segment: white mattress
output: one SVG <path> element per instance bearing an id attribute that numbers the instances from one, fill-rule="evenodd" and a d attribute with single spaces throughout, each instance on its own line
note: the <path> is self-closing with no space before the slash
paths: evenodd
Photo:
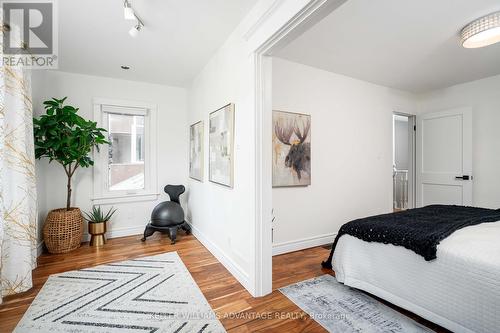
<path id="1" fill-rule="evenodd" d="M 438 247 L 436 260 L 428 262 L 422 257 L 403 247 L 379 243 L 369 243 L 345 234 L 340 238 L 334 253 L 333 266 L 338 281 L 350 286 L 366 291 L 414 313 L 454 332 L 500 332 L 500 221 L 468 227 L 457 231 L 441 242 Z"/>

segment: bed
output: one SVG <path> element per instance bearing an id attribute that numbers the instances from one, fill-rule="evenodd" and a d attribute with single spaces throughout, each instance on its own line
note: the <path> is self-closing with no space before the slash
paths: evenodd
<path id="1" fill-rule="evenodd" d="M 337 280 L 349 286 L 363 290 L 393 303 L 454 332 L 500 332 L 500 224 L 499 219 L 492 222 L 478 224 L 460 228 L 439 242 L 436 251 L 436 259 L 429 260 L 402 246 L 366 241 L 348 234 L 343 234 L 338 238 L 333 252 L 332 267 L 336 274 Z"/>

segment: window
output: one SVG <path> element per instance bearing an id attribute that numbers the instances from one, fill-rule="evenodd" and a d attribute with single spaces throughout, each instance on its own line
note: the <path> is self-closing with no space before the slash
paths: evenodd
<path id="1" fill-rule="evenodd" d="M 139 115 L 127 115 L 110 113 L 108 116 L 109 142 L 111 143 L 108 147 L 109 156 L 108 167 L 108 191 L 131 190 L 137 190 L 144 189 L 145 162 L 144 157 L 144 124 L 145 116 Z"/>
<path id="2" fill-rule="evenodd" d="M 107 203 L 125 201 L 156 199 L 157 195 L 156 176 L 156 108 L 138 103 L 101 100 L 95 100 L 94 105 L 94 115 L 100 126 L 108 130 L 108 140 L 110 144 L 105 146 L 95 154 L 94 181 L 94 203 Z"/>

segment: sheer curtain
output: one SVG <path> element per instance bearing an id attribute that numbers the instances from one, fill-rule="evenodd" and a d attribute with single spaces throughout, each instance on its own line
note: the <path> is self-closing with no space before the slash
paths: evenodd
<path id="1" fill-rule="evenodd" d="M 2 297 L 25 291 L 32 287 L 32 271 L 36 266 L 37 227 L 36 218 L 36 194 L 35 165 L 33 139 L 32 107 L 30 77 L 28 72 L 19 67 L 1 66 L 0 71 L 0 283 L 0 304 Z M 0 43 L 0 56 L 3 57 L 2 48 Z"/>

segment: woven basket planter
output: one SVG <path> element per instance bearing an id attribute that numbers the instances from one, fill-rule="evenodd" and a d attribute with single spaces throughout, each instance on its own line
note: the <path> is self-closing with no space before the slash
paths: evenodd
<path id="1" fill-rule="evenodd" d="M 50 211 L 43 227 L 43 236 L 46 247 L 50 253 L 64 253 L 69 252 L 80 247 L 83 234 L 83 218 L 79 208 L 72 208 L 68 211 L 65 209 L 58 209 Z"/>

